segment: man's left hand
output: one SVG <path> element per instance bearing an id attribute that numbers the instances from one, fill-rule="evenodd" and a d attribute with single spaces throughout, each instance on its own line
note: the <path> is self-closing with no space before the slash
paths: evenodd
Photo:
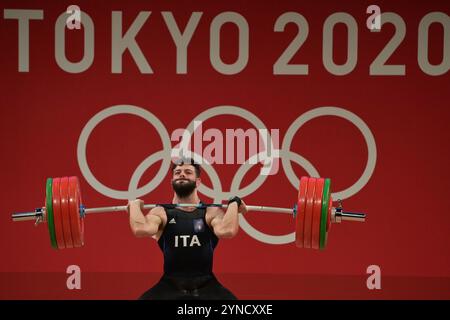
<path id="1" fill-rule="evenodd" d="M 246 214 L 248 211 L 245 203 L 241 198 L 241 204 L 238 208 L 238 212 L 242 214 Z"/>

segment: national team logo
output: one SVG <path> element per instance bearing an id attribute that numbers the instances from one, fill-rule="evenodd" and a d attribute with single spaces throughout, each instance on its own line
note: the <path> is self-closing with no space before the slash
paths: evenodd
<path id="1" fill-rule="evenodd" d="M 203 232 L 204 230 L 204 224 L 203 219 L 195 219 L 193 220 L 194 232 L 198 233 L 199 232 Z"/>

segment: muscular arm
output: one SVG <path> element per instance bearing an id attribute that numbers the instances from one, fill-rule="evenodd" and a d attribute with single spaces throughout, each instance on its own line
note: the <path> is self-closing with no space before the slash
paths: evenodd
<path id="1" fill-rule="evenodd" d="M 211 208 L 211 216 L 212 216 L 210 224 L 215 234 L 219 238 L 232 238 L 237 235 L 239 228 L 238 206 L 236 202 L 230 204 L 227 209 L 225 215 L 222 210 L 218 208 Z"/>
<path id="2" fill-rule="evenodd" d="M 136 237 L 151 237 L 157 234 L 163 224 L 163 219 L 161 215 L 161 208 L 153 208 L 145 217 L 142 211 L 143 202 L 138 200 L 136 201 L 131 201 L 129 205 L 130 222 L 130 226 L 133 232 Z"/>

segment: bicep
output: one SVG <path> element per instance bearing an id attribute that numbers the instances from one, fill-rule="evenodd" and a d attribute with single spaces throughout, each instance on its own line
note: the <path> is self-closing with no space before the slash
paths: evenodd
<path id="1" fill-rule="evenodd" d="M 218 238 L 222 238 L 226 236 L 226 233 L 222 223 L 223 222 L 224 214 L 223 212 L 219 212 L 215 213 L 211 220 L 211 221 L 210 225 L 214 233 Z"/>
<path id="2" fill-rule="evenodd" d="M 164 222 L 164 220 L 163 213 L 158 209 L 160 208 L 154 208 L 145 216 L 146 220 L 146 223 L 150 225 L 155 226 L 159 229 L 161 228 Z"/>
<path id="3" fill-rule="evenodd" d="M 210 225 L 214 231 L 218 228 L 223 219 L 223 214 L 218 214 L 213 217 L 212 217 Z"/>

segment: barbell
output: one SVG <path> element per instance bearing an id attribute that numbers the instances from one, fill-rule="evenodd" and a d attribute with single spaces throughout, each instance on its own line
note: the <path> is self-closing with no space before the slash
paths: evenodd
<path id="1" fill-rule="evenodd" d="M 12 213 L 12 221 L 18 221 L 35 220 L 35 225 L 45 222 L 48 228 L 52 248 L 58 249 L 80 247 L 84 246 L 84 220 L 87 214 L 110 212 L 127 211 L 127 206 L 116 206 L 92 208 L 86 208 L 82 203 L 79 179 L 75 176 L 67 177 L 47 178 L 46 187 L 45 206 L 30 212 Z M 331 183 L 330 179 L 307 177 L 301 177 L 298 193 L 298 199 L 293 208 L 284 208 L 267 206 L 247 205 L 248 211 L 283 213 L 291 214 L 295 221 L 295 243 L 297 247 L 303 248 L 324 249 L 327 243 L 328 234 L 332 223 L 339 223 L 343 221 L 355 221 L 364 222 L 367 214 L 354 212 L 344 212 L 340 199 L 338 207 L 332 207 L 332 200 L 330 187 Z M 227 204 L 184 204 L 169 204 L 174 207 L 194 207 L 198 208 L 215 207 L 227 208 Z M 149 209 L 159 206 L 166 206 L 166 204 L 145 204 L 143 209 Z"/>

